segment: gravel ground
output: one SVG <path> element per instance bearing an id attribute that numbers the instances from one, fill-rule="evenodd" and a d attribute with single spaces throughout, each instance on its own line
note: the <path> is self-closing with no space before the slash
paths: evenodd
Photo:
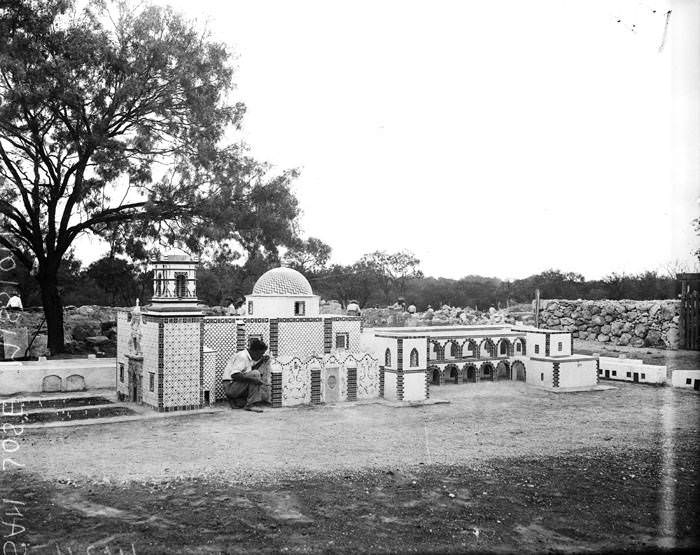
<path id="1" fill-rule="evenodd" d="M 515 382 L 445 385 L 432 391 L 451 403 L 413 408 L 394 408 L 378 404 L 270 410 L 262 414 L 233 411 L 210 415 L 85 427 L 24 430 L 14 457 L 24 468 L 0 473 L 4 520 L 24 528 L 5 529 L 22 553 L 21 541 L 32 546 L 31 553 L 123 553 L 436 552 L 560 552 L 679 549 L 689 552 L 698 547 L 700 447 L 698 443 L 700 396 L 692 391 L 617 382 L 614 390 L 557 395 Z"/>
<path id="2" fill-rule="evenodd" d="M 671 418 L 673 428 L 697 430 L 699 395 L 673 388 L 616 383 L 613 390 L 555 395 L 517 382 L 450 385 L 433 388 L 432 398 L 444 398 L 451 403 L 412 408 L 392 408 L 380 404 L 324 406 L 289 409 L 271 409 L 261 414 L 242 411 L 141 422 L 24 431 L 16 457 L 26 470 L 52 480 L 125 482 L 166 480 L 175 477 L 217 476 L 221 480 L 244 483 L 310 475 L 320 472 L 343 473 L 350 470 L 395 467 L 411 468 L 422 464 L 471 465 L 490 458 L 551 456 L 571 451 L 599 448 L 622 451 L 639 448 L 663 436 Z"/>

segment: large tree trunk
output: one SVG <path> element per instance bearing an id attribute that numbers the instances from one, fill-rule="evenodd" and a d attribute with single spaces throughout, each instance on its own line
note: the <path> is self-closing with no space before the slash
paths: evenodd
<path id="1" fill-rule="evenodd" d="M 57 275 L 39 276 L 39 282 L 41 290 L 42 302 L 48 330 L 48 347 L 52 355 L 60 353 L 64 351 L 63 307 L 61 298 L 58 287 Z"/>

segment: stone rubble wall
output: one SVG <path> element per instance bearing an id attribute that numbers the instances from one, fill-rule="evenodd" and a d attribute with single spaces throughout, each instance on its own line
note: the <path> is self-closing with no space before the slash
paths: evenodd
<path id="1" fill-rule="evenodd" d="M 558 300 L 542 300 L 540 304 L 540 327 L 558 330 L 571 331 L 573 336 L 582 339 L 623 346 L 679 349 L 679 338 L 680 300 L 653 300 L 649 301 L 615 300 Z"/>

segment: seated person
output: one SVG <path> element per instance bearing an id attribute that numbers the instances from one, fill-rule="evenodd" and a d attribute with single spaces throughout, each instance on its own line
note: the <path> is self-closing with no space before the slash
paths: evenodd
<path id="1" fill-rule="evenodd" d="M 260 339 L 252 339 L 248 348 L 238 352 L 227 364 L 223 375 L 231 375 L 231 382 L 224 381 L 225 393 L 232 408 L 241 408 L 255 412 L 263 412 L 262 408 L 257 404 L 269 402 L 269 393 L 266 387 L 270 385 L 262 381 L 259 368 L 269 361 L 269 356 L 265 355 L 268 346 Z"/>

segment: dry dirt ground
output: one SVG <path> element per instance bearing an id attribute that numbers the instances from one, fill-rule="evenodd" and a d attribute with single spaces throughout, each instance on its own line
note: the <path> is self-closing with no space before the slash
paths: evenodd
<path id="1" fill-rule="evenodd" d="M 690 391 L 620 382 L 614 390 L 557 395 L 514 382 L 435 386 L 431 394 L 451 403 L 413 408 L 397 408 L 375 404 L 268 410 L 263 415 L 239 411 L 140 422 L 24 431 L 12 456 L 22 469 L 9 465 L 0 476 L 5 541 L 32 545 L 31 553 L 133 553 L 366 552 L 553 552 L 643 550 L 674 548 L 689 551 L 700 546 L 698 483 L 700 448 L 698 442 L 700 395 Z"/>

